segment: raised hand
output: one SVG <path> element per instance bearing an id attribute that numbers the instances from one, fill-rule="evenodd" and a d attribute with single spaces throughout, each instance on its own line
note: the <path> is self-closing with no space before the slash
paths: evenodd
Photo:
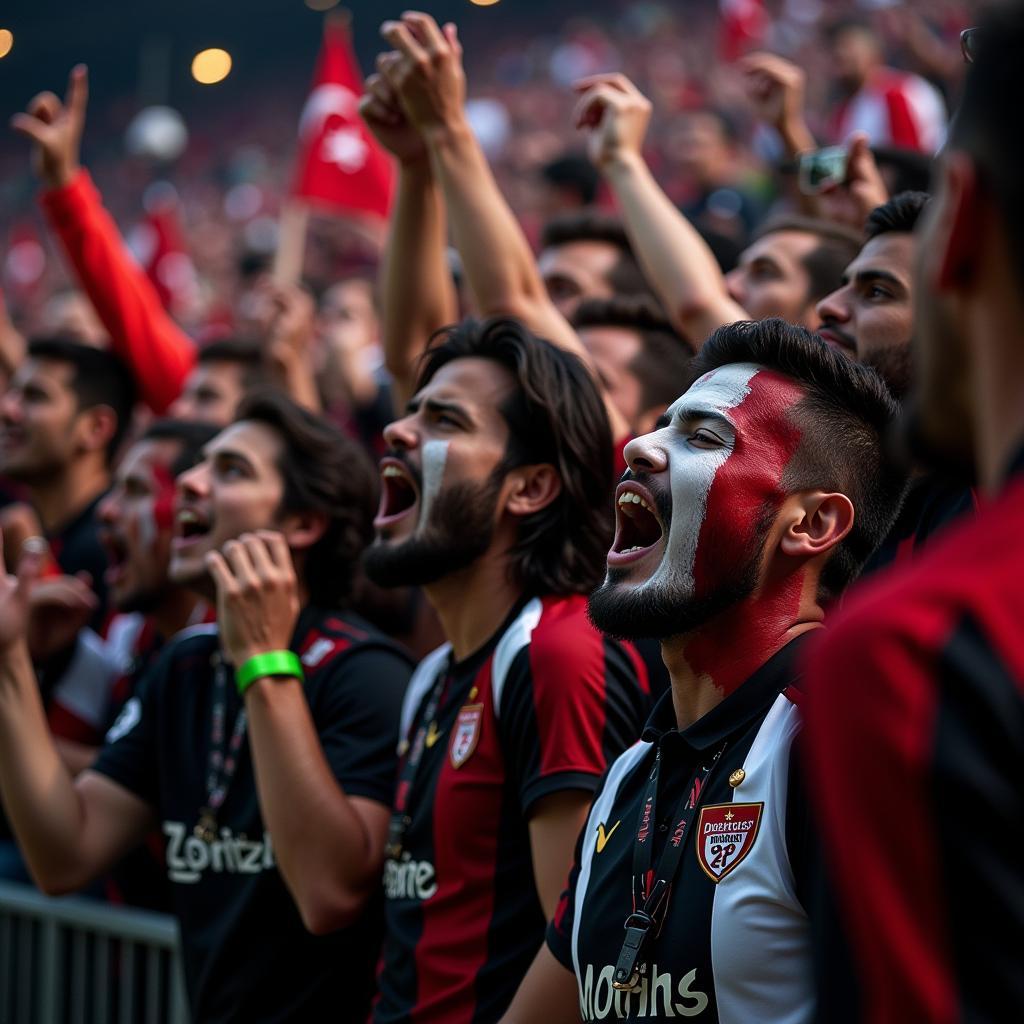
<path id="1" fill-rule="evenodd" d="M 35 173 L 50 188 L 63 187 L 70 183 L 80 166 L 80 144 L 85 121 L 88 93 L 88 74 L 85 65 L 77 65 L 70 74 L 64 103 L 53 93 L 48 91 L 38 94 L 28 105 L 26 112 L 14 115 L 10 122 L 11 128 L 34 142 L 33 163 Z"/>
<path id="2" fill-rule="evenodd" d="M 761 120 L 777 129 L 791 154 L 815 148 L 815 141 L 806 123 L 804 111 L 806 78 L 803 68 L 777 55 L 762 52 L 749 55 L 741 60 L 740 67 L 744 74 L 747 96 L 757 115 Z"/>
<path id="3" fill-rule="evenodd" d="M 87 626 L 98 605 L 98 599 L 90 587 L 88 573 L 77 576 L 63 576 L 43 578 L 34 583 L 29 595 L 29 617 L 26 636 L 30 653 L 34 663 L 44 662 L 72 645 L 81 629 Z"/>
<path id="4" fill-rule="evenodd" d="M 360 101 L 359 109 L 364 121 L 377 140 L 403 164 L 411 164 L 424 160 L 428 154 L 420 132 L 406 118 L 397 95 L 383 75 L 376 73 L 366 78 L 365 92 Z"/>
<path id="5" fill-rule="evenodd" d="M 256 655 L 289 648 L 299 612 L 298 584 L 288 546 L 282 534 L 271 531 L 257 531 L 227 542 L 222 552 L 210 552 L 206 557 L 206 563 L 214 581 L 217 593 L 217 621 L 224 653 L 237 668 Z"/>
<path id="6" fill-rule="evenodd" d="M 377 68 L 396 96 L 409 122 L 425 136 L 451 127 L 462 119 L 465 103 L 466 81 L 462 63 L 462 50 L 454 24 L 445 24 L 443 32 L 431 16 L 418 12 L 406 12 L 400 21 L 386 21 L 381 28 L 381 34 L 395 51 L 378 56 Z"/>
<path id="7" fill-rule="evenodd" d="M 587 144 L 589 157 L 597 167 L 604 168 L 618 161 L 639 157 L 652 112 L 652 104 L 623 74 L 613 73 L 587 77 L 574 83 L 573 88 L 580 96 L 573 113 L 573 122 L 576 128 L 587 132 Z"/>
<path id="8" fill-rule="evenodd" d="M 845 181 L 824 191 L 814 199 L 815 212 L 818 216 L 853 228 L 858 231 L 863 230 L 865 221 L 871 210 L 889 200 L 888 190 L 870 150 L 866 133 L 855 133 L 851 138 L 848 148 L 847 173 Z"/>
<path id="9" fill-rule="evenodd" d="M 20 644 L 25 642 L 29 621 L 31 592 L 42 571 L 49 550 L 45 540 L 38 536 L 25 541 L 15 575 L 8 574 L 2 554 L 0 554 L 0 656 L 6 655 Z"/>

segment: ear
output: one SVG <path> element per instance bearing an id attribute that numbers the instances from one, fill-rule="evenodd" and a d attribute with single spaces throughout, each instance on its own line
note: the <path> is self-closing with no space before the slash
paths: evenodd
<path id="1" fill-rule="evenodd" d="M 545 463 L 518 467 L 508 473 L 506 485 L 509 489 L 504 504 L 505 509 L 512 515 L 526 517 L 544 508 L 556 499 L 561 492 L 562 484 L 560 477 L 553 465 Z"/>
<path id="2" fill-rule="evenodd" d="M 784 505 L 783 516 L 786 527 L 780 542 L 780 551 L 789 556 L 804 559 L 810 559 L 830 551 L 848 535 L 854 524 L 854 509 L 849 497 L 840 493 L 826 493 L 818 491 L 792 495 Z"/>
<path id="3" fill-rule="evenodd" d="M 929 268 L 932 286 L 939 292 L 957 291 L 970 281 L 981 265 L 979 254 L 985 243 L 984 232 L 979 229 L 984 220 L 977 170 L 972 160 L 963 152 L 951 151 L 940 160 L 940 187 L 935 210 L 931 215 L 936 218 L 931 231 L 926 233 L 926 243 L 930 252 L 925 254 L 924 265 Z"/>
<path id="4" fill-rule="evenodd" d="M 103 452 L 117 431 L 117 413 L 108 405 L 95 405 L 77 414 L 74 425 L 74 433 L 78 443 L 84 451 L 98 451 Z"/>
<path id="5" fill-rule="evenodd" d="M 300 513 L 287 513 L 281 520 L 277 527 L 283 535 L 290 550 L 294 552 L 306 550 L 311 547 L 324 536 L 328 525 L 327 516 L 322 513 L 313 511 Z"/>

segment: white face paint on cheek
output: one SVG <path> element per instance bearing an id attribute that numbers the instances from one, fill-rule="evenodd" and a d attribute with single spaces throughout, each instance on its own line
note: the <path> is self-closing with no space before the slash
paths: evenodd
<path id="1" fill-rule="evenodd" d="M 147 552 L 152 550 L 157 542 L 158 532 L 153 502 L 148 502 L 138 517 L 140 546 L 142 550 Z"/>
<path id="2" fill-rule="evenodd" d="M 672 515 L 665 552 L 658 567 L 645 584 L 663 585 L 671 581 L 674 587 L 691 596 L 695 588 L 693 575 L 698 543 L 705 516 L 708 498 L 716 473 L 732 452 L 728 449 L 704 450 L 688 447 L 686 437 L 674 425 L 675 413 L 680 408 L 708 409 L 729 416 L 730 410 L 740 405 L 750 392 L 750 381 L 761 368 L 755 364 L 729 364 L 701 378 L 667 411 L 674 423 L 666 428 Z"/>
<path id="3" fill-rule="evenodd" d="M 418 525 L 420 529 L 427 523 L 431 507 L 441 489 L 448 453 L 449 441 L 430 440 L 424 443 L 422 449 L 422 485 L 421 504 Z"/>

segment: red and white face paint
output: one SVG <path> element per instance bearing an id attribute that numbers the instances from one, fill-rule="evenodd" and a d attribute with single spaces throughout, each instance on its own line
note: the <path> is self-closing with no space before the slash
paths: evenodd
<path id="1" fill-rule="evenodd" d="M 753 364 L 730 364 L 700 377 L 667 411 L 668 425 L 628 443 L 625 454 L 633 474 L 661 493 L 653 495 L 663 518 L 670 507 L 668 522 L 663 521 L 661 541 L 625 554 L 612 551 L 608 557 L 616 582 L 669 590 L 675 599 L 685 601 L 714 594 L 745 568 L 765 516 L 784 499 L 783 474 L 799 443 L 800 433 L 789 414 L 805 392 L 786 376 Z M 619 506 L 633 486 L 626 481 L 619 489 Z M 667 494 L 657 485 L 667 473 Z"/>

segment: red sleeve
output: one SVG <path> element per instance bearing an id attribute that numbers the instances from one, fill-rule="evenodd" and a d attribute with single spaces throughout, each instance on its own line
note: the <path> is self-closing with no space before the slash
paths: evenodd
<path id="1" fill-rule="evenodd" d="M 131 258 L 116 225 L 105 209 L 88 173 L 83 168 L 67 186 L 45 192 L 39 201 L 60 241 L 79 280 L 111 338 L 113 351 L 127 362 L 135 378 L 142 400 L 157 413 L 164 413 L 180 393 L 195 360 L 195 345 L 165 311 L 152 284 Z"/>
<path id="2" fill-rule="evenodd" d="M 930 647 L 949 625 L 933 612 L 921 612 L 909 630 L 863 608 L 847 616 L 812 647 L 806 665 L 805 733 L 809 787 L 821 822 L 844 942 L 849 944 L 863 1002 L 863 1020 L 953 1024 L 957 1003 L 950 984 L 950 947 L 941 895 L 944 891 L 938 835 L 931 813 L 932 789 L 929 767 L 935 733 L 936 703 Z M 821 1020 L 844 1019 L 837 1008 L 821 1005 Z M 820 949 L 837 948 L 821 933 L 815 936 Z"/>

